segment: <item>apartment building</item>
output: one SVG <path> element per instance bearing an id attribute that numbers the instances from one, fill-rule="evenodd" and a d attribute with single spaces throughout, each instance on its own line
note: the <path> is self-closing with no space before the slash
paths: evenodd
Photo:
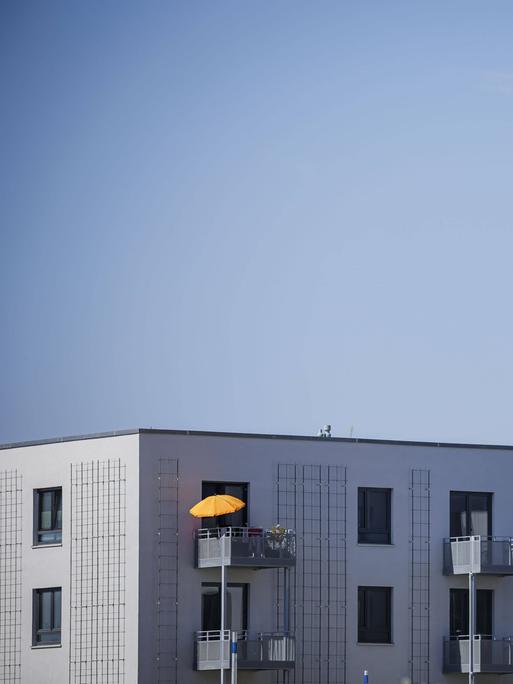
<path id="1" fill-rule="evenodd" d="M 465 681 L 471 654 L 476 679 L 484 684 L 513 682 L 513 558 L 513 447 L 140 429 L 131 431 L 2 446 L 0 450 L 0 682 L 32 684 L 206 684 L 229 679 L 229 635 L 237 633 L 239 683 L 344 684 L 359 682 L 367 669 L 371 684 L 434 684 Z M 188 509 L 205 496 L 226 492 L 244 500 L 247 507 L 229 516 L 198 521 Z M 222 574 L 227 584 L 223 602 L 220 589 Z M 221 631 L 221 603 L 226 611 Z"/>

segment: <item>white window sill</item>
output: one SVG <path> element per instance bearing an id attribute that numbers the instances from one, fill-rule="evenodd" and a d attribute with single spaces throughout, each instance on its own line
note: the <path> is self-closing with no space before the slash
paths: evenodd
<path id="1" fill-rule="evenodd" d="M 63 546 L 62 541 L 61 543 L 43 544 L 36 544 L 32 545 L 32 549 L 53 548 L 58 548 Z"/>
<path id="2" fill-rule="evenodd" d="M 357 646 L 361 646 L 382 647 L 382 646 L 387 647 L 395 646 L 395 642 L 385 642 L 381 643 L 373 642 L 357 642 L 356 644 Z"/>
<path id="3" fill-rule="evenodd" d="M 386 548 L 395 546 L 396 545 L 392 543 L 388 544 L 381 544 L 363 543 L 359 543 L 358 541 L 357 546 L 366 547 L 371 547 Z"/>
<path id="4" fill-rule="evenodd" d="M 57 648 L 62 648 L 62 643 L 54 644 L 48 643 L 50 644 L 39 644 L 31 646 L 32 650 L 48 649 Z"/>

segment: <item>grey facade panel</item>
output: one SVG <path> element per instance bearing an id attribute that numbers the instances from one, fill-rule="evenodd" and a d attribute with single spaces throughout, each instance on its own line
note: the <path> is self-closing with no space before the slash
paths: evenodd
<path id="1" fill-rule="evenodd" d="M 139 681 L 155 684 L 176 684 L 178 680 L 178 569 L 179 562 L 178 529 L 178 498 L 179 492 L 178 459 L 169 457 L 167 449 L 161 450 L 156 443 L 149 449 L 145 437 L 141 436 L 140 480 L 139 563 Z"/>

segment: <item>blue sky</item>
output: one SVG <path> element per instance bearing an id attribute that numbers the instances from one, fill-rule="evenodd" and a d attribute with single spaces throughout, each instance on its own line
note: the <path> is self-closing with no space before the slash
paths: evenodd
<path id="1" fill-rule="evenodd" d="M 0 5 L 0 314 L 0 438 L 2 442 L 140 426 L 311 434 L 327 421 L 340 436 L 513 443 L 513 333 L 511 256 L 513 252 L 513 5 L 509 1 L 273 2 L 7 2 Z"/>

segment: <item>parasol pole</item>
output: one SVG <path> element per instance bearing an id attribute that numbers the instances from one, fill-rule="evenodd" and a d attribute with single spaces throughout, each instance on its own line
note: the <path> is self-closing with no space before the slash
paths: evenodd
<path id="1" fill-rule="evenodd" d="M 226 584 L 226 575 L 224 557 L 224 549 L 225 539 L 224 532 L 220 539 L 221 543 L 221 626 L 221 637 L 220 641 L 221 657 L 220 684 L 224 684 L 224 640 L 225 618 L 225 606 Z"/>

